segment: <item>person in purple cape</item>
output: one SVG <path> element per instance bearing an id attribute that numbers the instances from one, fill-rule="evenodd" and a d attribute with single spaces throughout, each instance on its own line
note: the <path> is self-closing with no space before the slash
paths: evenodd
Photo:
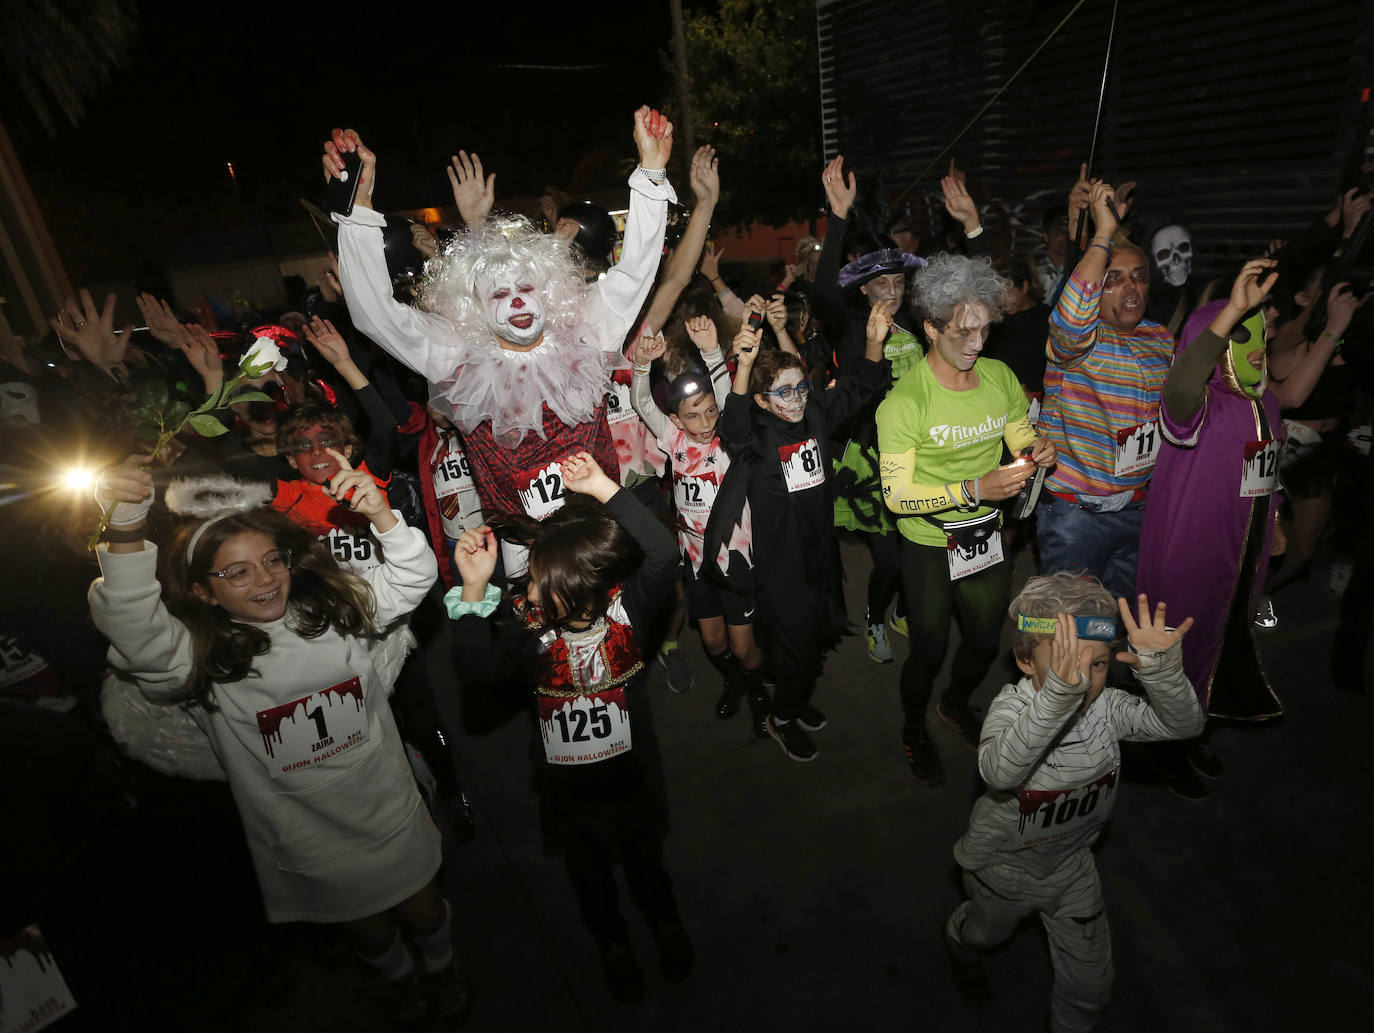
<path id="1" fill-rule="evenodd" d="M 1276 509 L 1277 457 L 1282 435 L 1279 400 L 1268 390 L 1264 314 L 1260 306 L 1277 279 L 1272 259 L 1247 262 L 1232 287 L 1229 299 L 1203 305 L 1186 321 L 1175 358 L 1162 391 L 1160 421 L 1164 444 L 1155 467 L 1143 525 L 1136 589 L 1196 617 L 1183 649 L 1184 669 L 1208 717 L 1252 723 L 1281 718 L 1284 709 L 1264 675 L 1251 633 L 1251 614 L 1268 566 Z M 1165 783 L 1184 798 L 1203 799 L 1208 793 L 1193 771 L 1218 778 L 1225 770 L 1207 744 L 1207 732 L 1201 738 L 1155 758 Z"/>

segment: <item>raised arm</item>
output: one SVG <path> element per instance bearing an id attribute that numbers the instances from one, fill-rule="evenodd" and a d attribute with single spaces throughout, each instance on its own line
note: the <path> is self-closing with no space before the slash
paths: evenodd
<path id="1" fill-rule="evenodd" d="M 991 251 L 988 236 L 984 231 L 976 203 L 967 188 L 965 173 L 957 168 L 955 159 L 951 158 L 947 175 L 940 180 L 946 211 L 963 227 L 970 255 L 987 255 Z"/>
<path id="2" fill-rule="evenodd" d="M 1348 282 L 1334 284 L 1328 297 L 1326 326 L 1310 346 L 1307 354 L 1281 383 L 1270 379 L 1269 388 L 1284 409 L 1298 408 L 1307 400 L 1326 367 L 1334 356 L 1356 310 L 1366 304 L 1372 295 L 1368 293 L 1358 301 L 1350 291 Z"/>
<path id="3" fill-rule="evenodd" d="M 397 426 L 395 417 L 378 391 L 353 360 L 345 340 L 330 321 L 315 317 L 303 328 L 305 336 L 325 360 L 330 363 L 353 392 L 368 418 L 369 431 L 362 455 L 371 473 L 382 480 L 389 478 L 395 462 L 397 439 Z"/>
<path id="4" fill-rule="evenodd" d="M 631 192 L 620 261 L 597 283 L 597 293 L 600 299 L 603 348 L 618 350 L 637 318 L 653 282 L 662 253 L 668 201 L 676 201 L 676 195 L 666 177 L 666 165 L 672 149 L 672 123 L 664 116 L 646 106 L 634 112 L 634 136 L 640 163 L 629 179 Z"/>
<path id="5" fill-rule="evenodd" d="M 713 392 L 718 407 L 723 408 L 730 390 L 730 380 L 729 371 L 719 345 L 718 330 L 714 319 L 703 314 L 686 321 L 684 325 L 689 338 L 698 350 L 703 364 L 712 383 Z"/>
<path id="6" fill-rule="evenodd" d="M 822 171 L 822 183 L 830 209 L 826 235 L 816 267 L 814 310 L 828 340 L 835 342 L 842 340 L 847 326 L 848 316 L 842 292 L 838 284 L 838 276 L 844 257 L 843 243 L 847 228 L 847 217 L 857 192 L 857 181 L 852 171 L 846 179 L 843 167 L 843 156 L 839 155 Z"/>
<path id="7" fill-rule="evenodd" d="M 1152 614 L 1148 598 L 1143 593 L 1137 597 L 1138 620 L 1133 617 L 1125 598 L 1117 600 L 1131 651 L 1119 653 L 1116 658 L 1134 668 L 1137 679 L 1146 692 L 1148 700 L 1126 693 L 1113 693 L 1108 700 L 1108 715 L 1118 738 L 1137 741 L 1190 738 L 1202 733 L 1205 717 L 1193 687 L 1183 670 L 1181 642 L 1194 623 L 1191 617 L 1182 621 L 1176 629 L 1167 628 L 1165 603 L 1159 601 Z"/>
<path id="8" fill-rule="evenodd" d="M 639 418 L 656 438 L 661 437 L 667 429 L 669 422 L 653 398 L 650 387 L 650 372 L 653 360 L 662 356 L 666 345 L 661 335 L 654 337 L 645 335 L 640 337 L 636 345 L 633 360 L 633 373 L 631 385 L 631 404 Z"/>
<path id="9" fill-rule="evenodd" d="M 361 159 L 360 179 L 351 216 L 332 215 L 339 226 L 339 277 L 350 316 L 355 328 L 432 383 L 443 382 L 465 358 L 461 343 L 446 320 L 395 301 L 383 248 L 382 229 L 386 224 L 385 218 L 373 209 L 373 192 L 376 176 L 376 156 L 362 142 L 355 130 L 335 130 L 325 145 L 321 163 L 327 178 L 337 178 L 343 171 L 345 153 L 357 153 Z"/>
<path id="10" fill-rule="evenodd" d="M 1050 317 L 1047 347 L 1049 360 L 1061 366 L 1073 365 L 1087 355 L 1096 339 L 1102 288 L 1111 255 L 1111 239 L 1117 228 L 1117 221 L 1106 203 L 1115 198 L 1115 191 L 1105 183 L 1094 181 L 1089 190 L 1089 202 L 1095 225 L 1094 233 L 1085 252 L 1064 287 Z"/>
<path id="11" fill-rule="evenodd" d="M 451 186 L 455 203 L 467 227 L 476 227 L 485 222 L 494 203 L 494 172 L 483 179 L 483 168 L 479 157 L 474 151 L 470 157 L 466 151 L 461 150 L 455 155 L 451 156 L 450 163 L 445 170 Z"/>
<path id="12" fill-rule="evenodd" d="M 690 181 L 696 200 L 696 205 L 678 245 L 666 265 L 663 278 L 654 292 L 645 321 L 650 331 L 654 333 L 661 331 L 668 320 L 682 292 L 690 283 L 702 255 L 714 210 L 719 201 L 720 183 L 714 147 L 699 147 L 691 161 Z"/>

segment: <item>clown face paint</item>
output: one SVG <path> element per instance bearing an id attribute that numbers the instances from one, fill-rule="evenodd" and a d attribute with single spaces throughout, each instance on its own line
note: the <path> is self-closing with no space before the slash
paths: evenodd
<path id="1" fill-rule="evenodd" d="M 1180 225 L 1168 225 L 1159 229 L 1151 239 L 1150 250 L 1152 258 L 1162 277 L 1171 286 L 1182 287 L 1190 276 L 1193 257 L 1193 248 L 1190 231 Z"/>
<path id="2" fill-rule="evenodd" d="M 513 280 L 506 274 L 492 280 L 484 280 L 478 285 L 488 325 L 500 341 L 501 345 L 516 350 L 527 350 L 538 345 L 542 338 L 545 318 L 541 301 L 533 283 L 525 279 Z"/>

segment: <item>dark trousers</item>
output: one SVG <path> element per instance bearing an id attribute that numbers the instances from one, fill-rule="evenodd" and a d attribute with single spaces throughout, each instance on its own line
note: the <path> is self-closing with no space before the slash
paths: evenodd
<path id="1" fill-rule="evenodd" d="M 795 568 L 779 564 L 768 571 L 766 580 L 758 594 L 759 626 L 765 640 L 766 668 L 771 673 L 775 688 L 772 711 L 776 721 L 785 722 L 795 719 L 812 697 L 821 668 L 822 653 L 834 636 L 827 609 L 827 583 L 812 584 L 808 582 L 798 557 Z"/>
<path id="2" fill-rule="evenodd" d="M 909 656 L 901 671 L 901 697 L 906 731 L 926 735 L 925 716 L 936 676 L 947 653 L 951 617 L 957 615 L 962 638 L 953 659 L 949 689 L 943 696 L 953 704 L 966 704 L 995 659 L 1010 597 L 1012 566 L 1010 559 L 957 581 L 950 581 L 947 551 L 941 547 L 922 545 L 903 538 L 902 565 L 904 593 L 908 608 Z"/>

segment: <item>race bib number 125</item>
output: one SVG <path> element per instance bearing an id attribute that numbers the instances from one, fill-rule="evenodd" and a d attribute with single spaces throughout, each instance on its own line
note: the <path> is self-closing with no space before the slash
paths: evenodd
<path id="1" fill-rule="evenodd" d="M 623 686 L 616 687 L 593 695 L 564 698 L 539 695 L 537 699 L 541 734 L 548 763 L 556 765 L 580 765 L 596 763 L 629 752 L 631 748 L 631 731 Z"/>

